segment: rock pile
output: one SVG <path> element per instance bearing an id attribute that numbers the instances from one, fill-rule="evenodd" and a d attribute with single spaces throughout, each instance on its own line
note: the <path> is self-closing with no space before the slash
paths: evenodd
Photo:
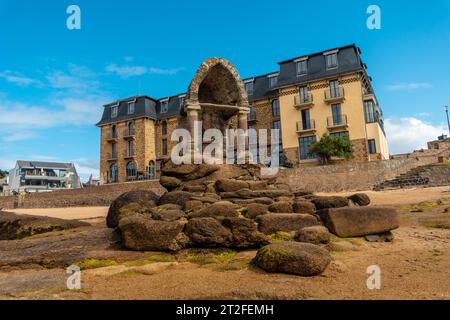
<path id="1" fill-rule="evenodd" d="M 257 265 L 270 272 L 285 272 L 304 275 L 315 275 L 321 273 L 329 263 L 330 259 L 328 252 L 320 246 L 330 241 L 330 232 L 340 237 L 350 237 L 382 234 L 398 227 L 395 211 L 385 208 L 367 207 L 371 200 L 364 194 L 356 194 L 348 198 L 342 197 L 323 197 L 304 190 L 292 190 L 289 185 L 278 183 L 275 178 L 265 178 L 260 176 L 260 168 L 255 165 L 174 165 L 170 162 L 165 165 L 160 182 L 168 191 L 160 197 L 150 191 L 134 191 L 122 195 L 113 202 L 108 213 L 107 226 L 117 229 L 122 238 L 123 246 L 133 250 L 151 250 L 174 251 L 189 247 L 209 248 L 214 247 L 237 248 L 261 248 L 254 261 Z M 293 234 L 292 240 L 298 242 L 280 242 L 270 244 L 273 235 L 281 232 Z"/>

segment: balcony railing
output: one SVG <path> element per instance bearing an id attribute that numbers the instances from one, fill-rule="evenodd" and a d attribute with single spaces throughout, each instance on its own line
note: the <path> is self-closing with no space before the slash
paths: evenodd
<path id="1" fill-rule="evenodd" d="M 348 125 L 347 120 L 347 115 L 341 115 L 337 116 L 327 117 L 327 127 L 330 128 L 334 128 L 345 127 Z"/>
<path id="2" fill-rule="evenodd" d="M 325 102 L 329 103 L 341 101 L 345 99 L 345 92 L 343 87 L 339 86 L 340 87 L 332 88 L 331 88 L 325 91 Z"/>
<path id="3" fill-rule="evenodd" d="M 313 97 L 311 93 L 309 93 L 304 95 L 302 94 L 298 95 L 294 97 L 294 106 L 298 108 L 299 107 L 304 107 L 311 106 L 313 103 Z"/>
<path id="4" fill-rule="evenodd" d="M 135 136 L 135 129 L 133 128 L 129 128 L 124 130 L 124 134 L 123 135 L 125 139 L 132 138 Z"/>
<path id="5" fill-rule="evenodd" d="M 112 153 L 108 153 L 107 156 L 107 160 L 112 161 L 117 159 L 117 152 L 110 152 Z"/>
<path id="6" fill-rule="evenodd" d="M 309 120 L 309 122 L 306 122 L 300 121 L 296 123 L 296 129 L 297 133 L 304 133 L 314 131 L 316 130 L 315 120 Z"/>
<path id="7" fill-rule="evenodd" d="M 117 138 L 117 134 L 115 134 L 109 133 L 107 136 L 107 140 L 110 142 L 116 141 L 118 137 Z"/>
<path id="8" fill-rule="evenodd" d="M 134 158 L 136 155 L 135 150 L 127 150 L 124 155 L 125 158 Z"/>

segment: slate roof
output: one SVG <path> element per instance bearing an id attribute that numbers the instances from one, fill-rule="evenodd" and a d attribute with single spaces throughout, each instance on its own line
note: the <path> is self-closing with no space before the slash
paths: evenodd
<path id="1" fill-rule="evenodd" d="M 74 165 L 71 163 L 59 163 L 53 162 L 33 161 L 29 161 L 19 160 L 18 162 L 17 160 L 17 165 L 22 168 L 35 168 L 33 167 L 39 168 L 60 169 L 73 169 Z"/>
<path id="2" fill-rule="evenodd" d="M 263 75 L 243 79 L 244 83 L 247 80 L 253 80 L 253 94 L 249 95 L 249 103 L 253 101 L 277 96 L 277 90 L 282 87 L 310 82 L 326 78 L 331 78 L 343 74 L 358 72 L 364 73 L 370 85 L 370 78 L 366 73 L 366 67 L 360 58 L 361 51 L 356 45 L 352 44 L 319 52 L 317 53 L 305 55 L 279 62 L 279 70 Z M 105 105 L 103 115 L 101 121 L 96 125 L 99 126 L 119 121 L 130 120 L 136 118 L 147 117 L 155 120 L 159 120 L 177 116 L 181 110 L 181 106 L 179 96 L 184 94 L 158 99 L 147 96 L 135 96 L 124 99 Z M 327 71 L 324 53 L 332 51 L 337 51 L 338 61 L 338 67 Z M 307 58 L 307 75 L 297 76 L 296 67 L 296 59 Z M 278 81 L 276 86 L 270 87 L 269 76 L 278 73 Z M 167 113 L 161 113 L 161 101 L 168 99 L 169 104 Z M 129 116 L 127 104 L 131 101 L 135 101 L 135 113 Z M 119 106 L 117 118 L 111 118 L 111 107 L 115 105 Z"/>

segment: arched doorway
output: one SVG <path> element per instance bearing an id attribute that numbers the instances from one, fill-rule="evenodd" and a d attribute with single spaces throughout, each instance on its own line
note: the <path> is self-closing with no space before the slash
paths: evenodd
<path id="1" fill-rule="evenodd" d="M 118 169 L 117 164 L 112 164 L 110 167 L 110 175 L 109 180 L 110 178 L 110 183 L 114 183 L 118 182 Z"/>
<path id="2" fill-rule="evenodd" d="M 127 163 L 126 168 L 126 173 L 127 179 L 131 179 L 135 178 L 137 174 L 136 170 L 136 166 L 135 162 L 131 161 Z"/>

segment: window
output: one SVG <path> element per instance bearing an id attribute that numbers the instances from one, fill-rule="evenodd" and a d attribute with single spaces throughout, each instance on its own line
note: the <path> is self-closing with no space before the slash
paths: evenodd
<path id="1" fill-rule="evenodd" d="M 128 105 L 128 112 L 129 116 L 130 114 L 134 114 L 135 112 L 135 102 L 129 102 Z"/>
<path id="2" fill-rule="evenodd" d="M 255 129 L 255 125 L 251 124 L 249 124 L 248 127 L 249 131 L 251 129 Z"/>
<path id="3" fill-rule="evenodd" d="M 274 76 L 269 76 L 269 84 L 270 88 L 274 88 L 277 85 L 278 81 L 278 75 L 272 75 Z"/>
<path id="4" fill-rule="evenodd" d="M 154 179 L 155 177 L 155 165 L 154 161 L 150 161 L 149 164 L 148 169 L 148 173 L 149 179 Z"/>
<path id="5" fill-rule="evenodd" d="M 111 129 L 111 138 L 117 138 L 117 130 L 116 125 L 113 125 Z"/>
<path id="6" fill-rule="evenodd" d="M 377 116 L 374 102 L 370 100 L 366 101 L 364 101 L 364 107 L 365 117 L 366 123 L 372 123 L 377 121 Z"/>
<path id="7" fill-rule="evenodd" d="M 179 98 L 179 106 L 180 108 L 183 107 L 185 98 L 185 96 L 179 96 L 178 100 Z"/>
<path id="8" fill-rule="evenodd" d="M 333 124 L 334 126 L 341 125 L 343 121 L 342 120 L 342 116 L 341 105 L 339 104 L 334 104 L 330 107 L 332 107 L 332 116 Z"/>
<path id="9" fill-rule="evenodd" d="M 281 123 L 278 119 L 278 121 L 274 121 L 273 124 L 273 129 L 277 129 L 281 130 Z"/>
<path id="10" fill-rule="evenodd" d="M 329 82 L 330 90 L 330 94 L 332 98 L 336 98 L 340 97 L 340 93 L 339 80 L 333 80 Z"/>
<path id="11" fill-rule="evenodd" d="M 118 106 L 112 106 L 111 109 L 111 118 L 116 118 L 118 114 Z"/>
<path id="12" fill-rule="evenodd" d="M 306 75 L 307 73 L 307 59 L 302 59 L 304 60 L 297 61 L 296 64 L 297 75 Z"/>
<path id="13" fill-rule="evenodd" d="M 130 157 L 135 155 L 135 146 L 134 141 L 130 140 L 129 142 L 128 140 L 127 149 L 127 156 L 129 156 Z"/>
<path id="14" fill-rule="evenodd" d="M 255 121 L 256 119 L 256 113 L 254 109 L 252 108 L 250 108 L 250 111 L 248 115 L 248 121 Z"/>
<path id="15" fill-rule="evenodd" d="M 276 99 L 272 101 L 272 115 L 275 116 L 280 116 L 280 110 L 279 101 L 280 100 Z"/>
<path id="16" fill-rule="evenodd" d="M 316 159 L 315 158 L 317 157 L 315 155 L 310 153 L 309 148 L 310 150 L 310 145 L 311 143 L 316 141 L 316 137 L 314 136 L 309 136 L 307 137 L 303 137 L 299 138 L 299 146 L 300 160 Z"/>
<path id="17" fill-rule="evenodd" d="M 307 86 L 303 86 L 299 88 L 299 91 L 300 99 L 302 103 L 306 103 L 310 101 L 309 94 L 309 90 Z"/>
<path id="18" fill-rule="evenodd" d="M 306 109 L 301 111 L 302 123 L 302 128 L 303 130 L 307 130 L 311 129 L 310 111 L 309 109 Z"/>
<path id="19" fill-rule="evenodd" d="M 163 120 L 161 128 L 162 134 L 163 135 L 167 135 L 167 123 L 168 122 L 164 121 Z"/>
<path id="20" fill-rule="evenodd" d="M 374 139 L 370 139 L 369 141 L 368 139 L 368 144 L 369 154 L 376 154 L 377 152 L 376 147 L 376 143 Z"/>
<path id="21" fill-rule="evenodd" d="M 253 93 L 253 81 L 247 81 L 249 82 L 245 82 L 245 89 L 248 95 L 252 95 Z"/>
<path id="22" fill-rule="evenodd" d="M 168 111 L 168 100 L 164 100 L 166 101 L 161 101 L 161 109 L 160 113 L 167 113 Z"/>
<path id="23" fill-rule="evenodd" d="M 342 131 L 340 132 L 334 132 L 330 133 L 330 136 L 341 137 L 347 137 L 348 139 L 349 135 L 348 131 Z"/>
<path id="24" fill-rule="evenodd" d="M 126 175 L 128 178 L 137 176 L 136 175 L 136 167 L 135 163 L 131 161 L 132 162 L 128 162 L 126 168 Z"/>
<path id="25" fill-rule="evenodd" d="M 116 144 L 114 143 L 112 144 L 111 145 L 111 155 L 110 159 L 116 159 L 117 157 L 117 151 Z"/>
<path id="26" fill-rule="evenodd" d="M 129 132 L 127 132 L 129 136 L 131 136 L 135 134 L 135 127 L 134 122 L 129 122 L 128 124 L 127 131 Z"/>
<path id="27" fill-rule="evenodd" d="M 334 53 L 333 53 L 325 55 L 326 61 L 326 68 L 329 69 L 337 68 L 338 67 L 337 52 L 336 52 Z"/>
<path id="28" fill-rule="evenodd" d="M 112 164 L 110 168 L 110 183 L 116 183 L 118 180 L 118 171 L 117 166 L 116 164 Z"/>
<path id="29" fill-rule="evenodd" d="M 167 139 L 163 139 L 162 142 L 162 152 L 163 156 L 166 156 L 168 154 L 168 150 Z"/>

